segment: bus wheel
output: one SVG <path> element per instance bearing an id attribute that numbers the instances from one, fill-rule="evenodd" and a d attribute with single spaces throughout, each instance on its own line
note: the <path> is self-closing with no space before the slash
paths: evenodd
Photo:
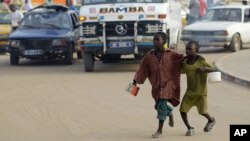
<path id="1" fill-rule="evenodd" d="M 94 57 L 92 52 L 84 52 L 84 59 L 85 71 L 88 72 L 92 72 L 94 69 Z"/>

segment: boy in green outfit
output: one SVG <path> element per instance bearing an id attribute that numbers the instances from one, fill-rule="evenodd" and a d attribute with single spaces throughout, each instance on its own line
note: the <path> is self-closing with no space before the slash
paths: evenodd
<path id="1" fill-rule="evenodd" d="M 189 123 L 187 116 L 187 114 L 192 107 L 195 106 L 197 107 L 199 113 L 203 116 L 209 120 L 204 128 L 204 132 L 208 132 L 211 130 L 215 123 L 215 119 L 208 114 L 207 109 L 207 73 L 215 71 L 215 69 L 209 65 L 203 57 L 197 54 L 199 50 L 199 44 L 195 41 L 191 41 L 187 44 L 186 49 L 186 55 L 187 55 L 183 60 L 181 67 L 181 71 L 182 73 L 186 73 L 187 77 L 187 88 L 184 96 L 181 103 L 180 109 L 181 117 L 189 131 L 186 132 L 186 136 L 190 136 L 194 135 L 194 129 Z"/>

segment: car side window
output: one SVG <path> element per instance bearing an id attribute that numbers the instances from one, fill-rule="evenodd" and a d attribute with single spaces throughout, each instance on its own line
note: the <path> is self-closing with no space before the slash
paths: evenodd
<path id="1" fill-rule="evenodd" d="M 250 22 L 250 9 L 245 9 L 244 14 L 244 22 Z"/>
<path id="2" fill-rule="evenodd" d="M 237 22 L 241 21 L 241 14 L 240 10 L 231 10 L 228 15 L 228 20 L 231 21 L 239 21 Z"/>

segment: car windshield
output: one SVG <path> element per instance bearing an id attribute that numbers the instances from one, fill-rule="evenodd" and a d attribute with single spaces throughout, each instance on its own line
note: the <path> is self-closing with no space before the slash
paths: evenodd
<path id="1" fill-rule="evenodd" d="M 0 24 L 10 24 L 10 15 L 7 13 L 0 13 Z"/>
<path id="2" fill-rule="evenodd" d="M 229 8 L 227 9 L 213 9 L 209 10 L 206 14 L 202 19 L 204 21 L 224 21 L 237 22 L 241 22 L 242 20 L 242 11 L 241 9 L 233 8 L 235 9 Z"/>
<path id="3" fill-rule="evenodd" d="M 82 0 L 82 2 L 84 5 L 93 4 L 97 4 L 112 3 L 161 3 L 169 1 L 167 0 Z"/>
<path id="4" fill-rule="evenodd" d="M 33 13 L 26 16 L 25 16 L 21 23 L 20 28 L 60 28 L 67 29 L 71 27 L 70 20 L 66 13 Z"/>

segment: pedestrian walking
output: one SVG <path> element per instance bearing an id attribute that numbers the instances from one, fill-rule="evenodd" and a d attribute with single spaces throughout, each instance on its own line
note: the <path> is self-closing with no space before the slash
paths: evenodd
<path id="1" fill-rule="evenodd" d="M 206 0 L 199 0 L 200 7 L 199 8 L 199 19 L 200 19 L 204 16 L 206 12 L 208 7 L 206 2 L 204 1 Z"/>
<path id="2" fill-rule="evenodd" d="M 208 107 L 207 96 L 207 73 L 210 72 L 215 71 L 215 69 L 209 65 L 203 57 L 197 54 L 199 50 L 199 44 L 195 41 L 191 41 L 187 44 L 186 49 L 186 55 L 187 55 L 183 61 L 181 67 L 181 72 L 186 74 L 187 76 L 187 88 L 184 96 L 181 103 L 180 109 L 180 113 L 183 121 L 187 128 L 186 136 L 190 136 L 194 135 L 194 127 L 192 127 L 189 123 L 188 119 L 187 114 L 192 107 L 195 106 L 197 107 L 199 114 L 200 114 L 205 117 L 208 121 L 204 128 L 204 132 L 209 132 L 213 127 L 216 121 L 215 120 L 207 111 Z"/>
<path id="3" fill-rule="evenodd" d="M 164 46 L 168 41 L 168 37 L 164 32 L 160 32 L 153 36 L 153 43 L 155 48 L 145 55 L 140 65 L 138 70 L 135 75 L 133 82 L 134 85 L 139 84 L 143 84 L 148 77 L 150 83 L 152 87 L 152 96 L 155 102 L 155 108 L 157 112 L 157 118 L 159 121 L 158 129 L 152 136 L 153 138 L 157 138 L 161 136 L 164 122 L 169 115 L 169 126 L 172 127 L 174 126 L 173 110 L 172 106 L 177 106 L 180 102 L 179 103 L 180 97 L 180 65 L 183 55 L 177 53 L 173 50 L 166 48 L 164 50 Z M 172 103 L 171 107 L 168 103 Z"/>
<path id="4" fill-rule="evenodd" d="M 189 7 L 188 6 L 189 10 L 189 14 L 187 16 L 187 23 L 188 25 L 193 23 L 199 19 L 199 14 L 200 4 L 198 0 L 190 0 Z"/>
<path id="5" fill-rule="evenodd" d="M 75 6 L 73 5 L 73 1 L 71 0 L 66 0 L 66 6 L 68 6 L 70 10 L 76 10 Z"/>
<path id="6" fill-rule="evenodd" d="M 23 18 L 23 14 L 22 14 L 17 10 L 16 9 L 16 5 L 12 4 L 11 3 L 10 8 L 11 11 L 10 16 L 11 22 L 12 32 L 18 27 L 20 23 L 22 18 Z"/>
<path id="7" fill-rule="evenodd" d="M 32 3 L 31 5 L 30 0 L 25 0 L 25 2 L 22 8 L 22 10 L 27 11 L 31 9 L 32 9 Z"/>

